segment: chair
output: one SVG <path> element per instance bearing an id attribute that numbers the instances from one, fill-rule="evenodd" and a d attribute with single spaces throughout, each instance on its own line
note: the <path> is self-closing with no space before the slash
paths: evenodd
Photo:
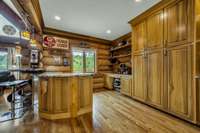
<path id="1" fill-rule="evenodd" d="M 12 90 L 12 92 L 8 95 L 7 100 L 11 105 L 11 112 L 4 113 L 7 115 L 10 115 L 10 118 L 7 117 L 7 119 L 0 119 L 0 123 L 1 122 L 9 120 L 12 120 L 19 117 L 23 116 L 23 115 L 27 109 L 28 108 L 30 108 L 32 104 L 32 98 L 31 100 L 32 95 L 32 91 L 27 89 L 26 89 L 30 82 L 30 80 L 16 80 L 15 76 L 10 73 L 11 72 L 5 71 L 1 71 L 0 74 L 0 89 L 2 94 L 3 94 L 5 89 L 7 88 L 11 88 Z M 18 111 L 22 114 L 18 114 L 16 115 L 15 111 L 19 109 L 23 109 L 22 111 Z M 18 104 L 19 102 L 22 106 L 16 108 L 16 106 L 14 105 Z M 16 96 L 20 97 L 18 100 L 16 97 Z M 4 114 L 3 117 L 5 116 Z"/>

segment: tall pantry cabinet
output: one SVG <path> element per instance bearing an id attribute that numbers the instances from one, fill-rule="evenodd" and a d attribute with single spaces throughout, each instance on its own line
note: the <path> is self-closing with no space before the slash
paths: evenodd
<path id="1" fill-rule="evenodd" d="M 130 21 L 133 30 L 132 34 L 133 70 L 133 86 L 132 97 L 147 104 L 167 112 L 194 123 L 198 123 L 200 117 L 198 116 L 200 108 L 199 107 L 199 91 L 198 84 L 200 85 L 197 78 L 200 73 L 198 73 L 198 67 L 200 70 L 198 59 L 200 62 L 197 52 L 200 44 L 198 44 L 199 39 L 198 37 L 200 29 L 199 24 L 199 19 L 200 12 L 198 11 L 200 4 L 200 0 L 163 0 L 139 16 Z"/>

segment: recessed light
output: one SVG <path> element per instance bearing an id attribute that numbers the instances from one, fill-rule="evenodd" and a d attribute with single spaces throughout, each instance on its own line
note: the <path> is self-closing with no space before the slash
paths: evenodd
<path id="1" fill-rule="evenodd" d="M 107 30 L 106 32 L 107 34 L 111 34 L 111 30 Z"/>
<path id="2" fill-rule="evenodd" d="M 58 16 L 55 16 L 54 19 L 59 21 L 60 20 L 62 19 Z"/>
<path id="3" fill-rule="evenodd" d="M 141 2 L 143 0 L 134 0 L 137 2 Z"/>

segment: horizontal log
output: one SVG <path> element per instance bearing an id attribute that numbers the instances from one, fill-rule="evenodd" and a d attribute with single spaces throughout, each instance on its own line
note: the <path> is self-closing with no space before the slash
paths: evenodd
<path id="1" fill-rule="evenodd" d="M 44 66 L 44 68 L 46 71 L 53 72 L 70 72 L 71 71 L 70 66 L 65 66 L 67 67 L 63 66 Z"/>
<path id="2" fill-rule="evenodd" d="M 98 70 L 101 71 L 108 71 L 112 69 L 110 66 L 98 66 Z"/>
<path id="3" fill-rule="evenodd" d="M 56 58 L 52 57 L 44 57 L 42 60 L 43 64 L 47 66 L 49 65 L 52 66 L 63 66 L 63 58 L 59 58 L 61 59 L 58 61 L 56 61 Z M 71 59 L 67 58 L 68 62 L 70 62 L 70 60 Z"/>
<path id="4" fill-rule="evenodd" d="M 104 83 L 95 83 L 93 86 L 94 89 L 99 88 L 103 88 L 104 87 Z"/>
<path id="5" fill-rule="evenodd" d="M 101 50 L 103 49 L 99 50 L 98 48 L 97 53 L 97 55 L 109 55 L 111 53 L 107 50 Z"/>
<path id="6" fill-rule="evenodd" d="M 102 77 L 94 78 L 93 79 L 93 83 L 103 83 L 104 81 L 103 75 Z"/>
<path id="7" fill-rule="evenodd" d="M 111 65 L 111 62 L 108 60 L 104 60 L 100 59 L 96 62 L 98 62 L 98 66 L 103 65 L 107 65 L 105 66 Z"/>

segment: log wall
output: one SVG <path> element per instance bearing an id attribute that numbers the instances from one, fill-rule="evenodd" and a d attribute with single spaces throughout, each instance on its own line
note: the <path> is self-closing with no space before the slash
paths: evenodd
<path id="1" fill-rule="evenodd" d="M 69 39 L 70 41 L 70 49 L 68 50 L 63 50 L 49 49 L 43 48 L 43 56 L 42 60 L 43 66 L 47 71 L 62 72 L 72 72 L 72 59 L 71 50 L 73 47 L 86 48 L 92 48 L 96 50 L 97 62 L 96 60 L 97 66 L 97 71 L 94 77 L 93 83 L 94 81 L 94 85 L 93 87 L 95 91 L 98 91 L 98 89 L 102 89 L 104 86 L 104 80 L 103 73 L 106 72 L 112 72 L 112 69 L 111 64 L 109 60 L 109 50 L 111 45 L 107 44 L 96 43 L 92 42 L 85 42 L 84 40 L 84 43 L 86 43 L 85 47 L 83 47 L 80 45 L 82 41 L 81 40 Z M 69 63 L 69 66 L 64 66 L 63 63 L 63 58 L 66 57 Z"/>

